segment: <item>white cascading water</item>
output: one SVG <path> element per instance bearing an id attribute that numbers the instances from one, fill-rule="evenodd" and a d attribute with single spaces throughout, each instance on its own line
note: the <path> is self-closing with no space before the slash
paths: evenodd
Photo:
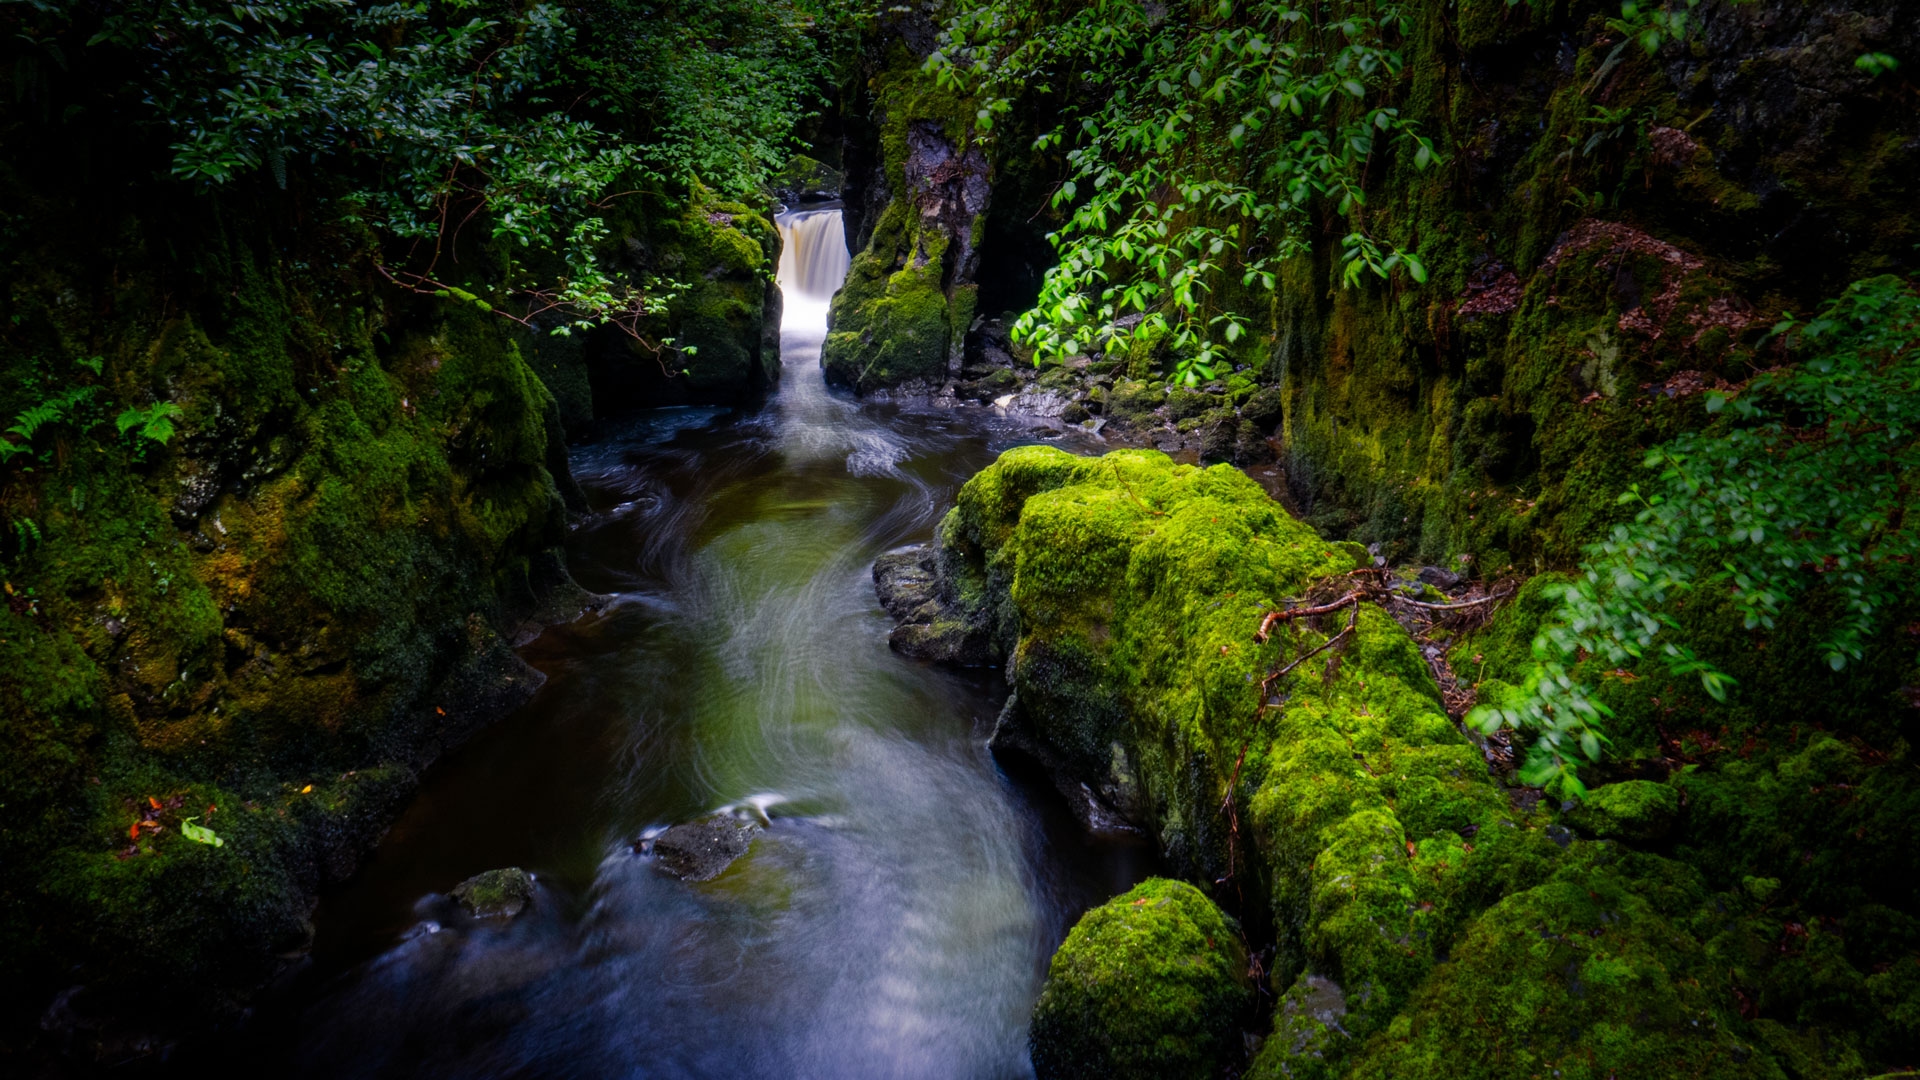
<path id="1" fill-rule="evenodd" d="M 847 275 L 850 260 L 844 237 L 842 214 L 839 210 L 787 211 L 779 215 L 776 222 L 783 241 L 777 277 L 783 293 L 784 305 L 782 327 L 800 330 L 818 325 L 824 331 L 827 306 Z"/>
<path id="2" fill-rule="evenodd" d="M 776 410 L 781 418 L 782 440 L 788 452 L 816 456 L 845 454 L 848 471 L 862 477 L 892 473 L 907 451 L 899 433 L 863 414 L 853 403 L 828 394 L 820 368 L 821 349 L 826 336 L 829 304 L 847 276 L 850 261 L 840 209 L 785 211 L 775 218 L 783 242 L 776 278 L 782 290 L 781 357 L 783 375 Z"/>

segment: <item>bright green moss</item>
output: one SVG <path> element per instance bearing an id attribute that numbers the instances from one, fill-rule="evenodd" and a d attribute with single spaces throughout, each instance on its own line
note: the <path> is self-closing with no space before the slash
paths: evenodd
<path id="1" fill-rule="evenodd" d="M 1642 780 L 1626 780 L 1591 790 L 1582 802 L 1567 813 L 1566 821 L 1585 834 L 1601 839 L 1613 839 L 1642 844 L 1661 840 L 1670 832 L 1680 808 L 1680 794 L 1674 787 Z"/>
<path id="2" fill-rule="evenodd" d="M 1360 1049 L 1347 1076 L 1401 1080 L 1488 1078 L 1557 1073 L 1570 1080 L 1599 1080 L 1611 1076 L 1716 1077 L 1783 1077 L 1772 1059 L 1740 1034 L 1731 996 L 1717 991 L 1724 979 L 1691 929 L 1694 920 L 1712 903 L 1697 876 L 1679 863 L 1594 847 L 1539 885 L 1511 895 L 1475 919 L 1452 950 L 1452 957 L 1416 992 L 1407 1009 Z"/>
<path id="3" fill-rule="evenodd" d="M 944 378 L 954 334 L 949 298 L 943 290 L 938 249 L 930 253 L 926 262 L 886 272 L 884 259 L 870 248 L 855 258 L 846 289 L 836 296 L 832 310 L 831 332 L 823 345 L 822 360 L 829 382 L 863 391 L 893 385 L 912 379 Z"/>
<path id="4" fill-rule="evenodd" d="M 1253 999 L 1246 952 L 1237 927 L 1208 898 L 1188 884 L 1153 878 L 1084 915 L 1054 956 L 1031 1025 L 1034 1072 L 1043 1080 L 1074 1078 L 1195 1078 L 1214 1078 L 1240 1055 L 1240 1024 Z"/>
<path id="5" fill-rule="evenodd" d="M 1262 614 L 1367 557 L 1322 541 L 1234 469 L 1185 467 L 1147 450 L 1080 459 L 1048 447 L 1012 450 L 966 485 L 941 530 L 943 579 L 974 618 L 994 620 L 1009 644 L 1021 723 L 1094 791 L 1127 796 L 1181 874 L 1222 882 L 1272 926 L 1274 991 L 1283 999 L 1253 1076 L 1437 1076 L 1453 1062 L 1468 1075 L 1497 1075 L 1507 1065 L 1586 1069 L 1610 1061 L 1625 1076 L 1670 1053 L 1683 1075 L 1722 1076 L 1743 1060 L 1769 1076 L 1778 1055 L 1708 978 L 1732 965 L 1746 990 L 1803 1023 L 1854 1025 L 1891 1045 L 1905 1028 L 1842 1011 L 1836 1002 L 1872 1000 L 1855 958 L 1778 950 L 1782 924 L 1751 913 L 1753 901 L 1677 862 L 1634 856 L 1548 828 L 1550 813 L 1519 809 L 1490 775 L 1479 750 L 1443 712 L 1422 653 L 1391 617 L 1369 605 L 1355 613 L 1351 636 L 1277 684 L 1274 704 L 1258 710 L 1258 678 L 1343 630 L 1347 613 L 1280 629 L 1265 647 L 1249 640 Z M 1642 825 L 1672 810 L 1679 787 L 1624 782 L 1595 788 L 1595 802 Z M 1507 624 L 1478 639 L 1488 664 L 1508 663 L 1540 616 L 1537 586 Z M 1775 790 L 1814 790 L 1859 768 L 1832 747 Z M 1630 1005 L 1669 971 L 1699 981 L 1655 993 L 1642 1013 Z M 1880 992 L 1895 1013 L 1906 1005 L 1905 984 L 1883 979 Z M 1230 795 L 1240 821 L 1236 838 L 1224 817 Z M 1684 837 L 1715 798 L 1690 810 Z M 1061 1052 L 1060 1065 L 1105 1061 Z"/>

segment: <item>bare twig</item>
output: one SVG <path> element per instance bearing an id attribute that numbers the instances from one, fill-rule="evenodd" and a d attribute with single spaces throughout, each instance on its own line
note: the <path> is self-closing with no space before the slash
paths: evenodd
<path id="1" fill-rule="evenodd" d="M 1365 590 L 1355 590 L 1332 602 L 1316 606 L 1269 612 L 1264 618 L 1254 637 L 1255 642 L 1263 644 L 1268 640 L 1272 626 L 1276 623 L 1290 621 L 1330 613 L 1357 602 L 1365 596 Z"/>
<path id="2" fill-rule="evenodd" d="M 1319 646 L 1302 655 L 1283 667 L 1269 674 L 1262 684 L 1263 700 L 1273 684 L 1311 657 L 1332 647 L 1346 637 L 1354 630 L 1357 623 L 1358 607 L 1358 594 L 1350 594 L 1350 600 L 1341 603 L 1353 602 L 1349 619 L 1345 627 Z"/>
<path id="3" fill-rule="evenodd" d="M 1393 601 L 1429 610 L 1457 610 L 1470 608 L 1507 599 L 1512 594 L 1510 590 L 1478 598 L 1446 604 L 1442 604 L 1418 601 L 1403 597 L 1394 597 Z"/>

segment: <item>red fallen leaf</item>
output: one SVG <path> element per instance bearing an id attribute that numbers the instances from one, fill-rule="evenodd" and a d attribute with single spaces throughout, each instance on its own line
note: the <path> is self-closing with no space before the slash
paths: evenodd
<path id="1" fill-rule="evenodd" d="M 209 817 L 216 812 L 217 806 L 211 803 L 207 807 L 205 813 Z"/>
<path id="2" fill-rule="evenodd" d="M 1416 857 L 1416 851 L 1417 851 L 1415 843 L 1411 841 L 1407 841 L 1405 845 L 1408 857 L 1412 858 Z"/>
<path id="3" fill-rule="evenodd" d="M 445 716 L 447 714 L 443 708 L 436 706 L 435 709 L 436 714 L 441 716 Z"/>
<path id="4" fill-rule="evenodd" d="M 136 822 L 129 828 L 129 835 L 130 839 L 137 840 L 139 834 L 140 822 Z"/>
<path id="5" fill-rule="evenodd" d="M 155 810 L 159 810 L 162 808 L 162 804 L 154 796 L 148 796 L 148 801 L 151 807 Z"/>

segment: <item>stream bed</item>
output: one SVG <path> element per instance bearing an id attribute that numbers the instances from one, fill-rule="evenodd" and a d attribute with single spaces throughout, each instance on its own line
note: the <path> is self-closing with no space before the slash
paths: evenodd
<path id="1" fill-rule="evenodd" d="M 942 671 L 892 654 L 869 572 L 878 553 L 928 537 L 963 481 L 1008 446 L 1061 436 L 987 414 L 865 405 L 828 393 L 817 362 L 828 296 L 846 269 L 837 210 L 785 216 L 783 380 L 758 410 L 676 409 L 640 414 L 574 451 L 573 468 L 593 507 L 568 544 L 572 571 L 584 587 L 613 597 L 603 611 L 549 631 L 523 652 L 549 679 L 531 703 L 440 764 L 359 875 L 323 900 L 311 966 L 271 1055 L 285 1071 L 314 1076 L 1013 1077 L 1027 1075 L 1026 1022 L 1050 955 L 1080 912 L 1149 874 L 1155 861 L 1146 846 L 1097 845 L 1083 835 L 1044 779 L 998 763 L 984 746 L 1005 690 L 996 673 Z M 769 823 L 747 854 L 712 882 L 692 883 L 664 874 L 637 840 L 720 809 Z M 535 902 L 514 919 L 472 920 L 444 894 L 467 875 L 509 865 L 536 874 Z"/>

